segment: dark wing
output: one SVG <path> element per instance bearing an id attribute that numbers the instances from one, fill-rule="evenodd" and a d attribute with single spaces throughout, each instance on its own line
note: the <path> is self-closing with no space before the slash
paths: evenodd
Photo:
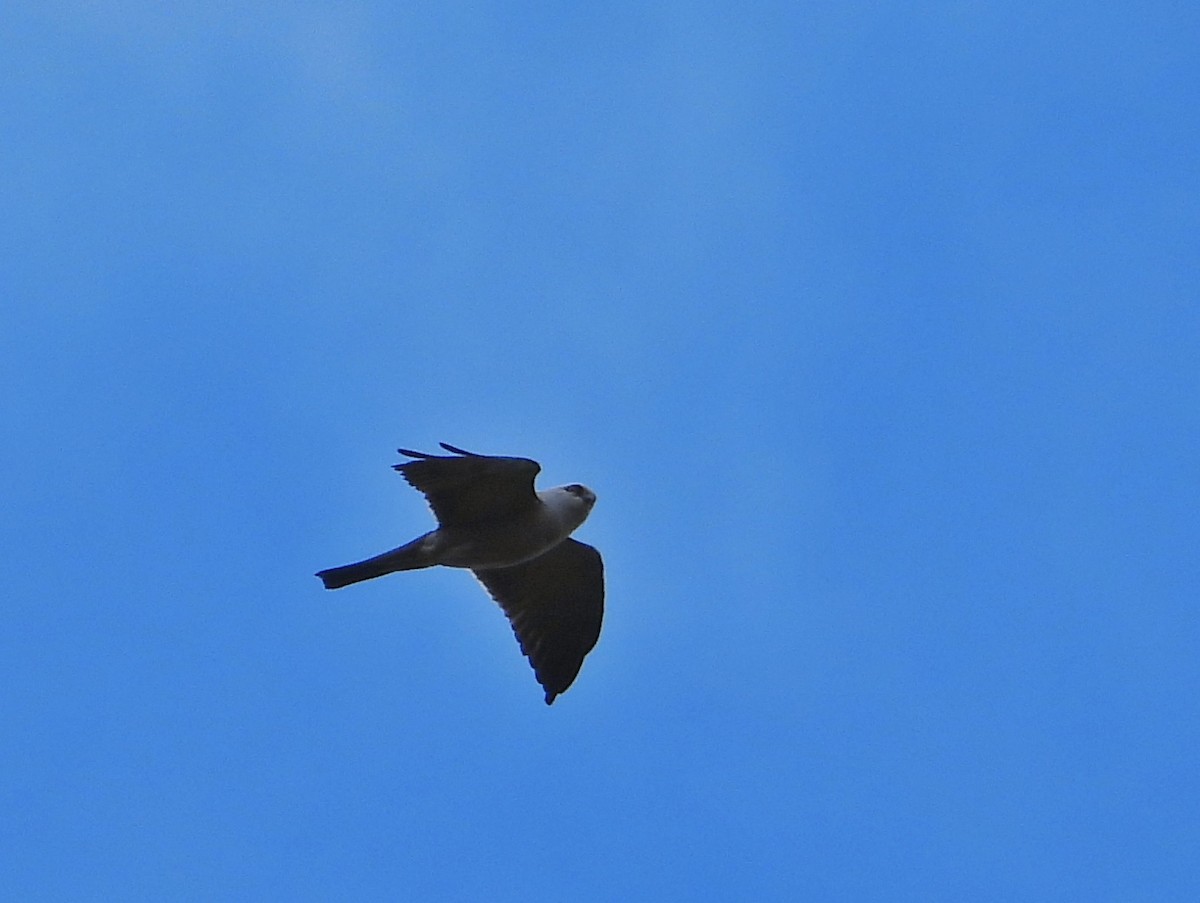
<path id="1" fill-rule="evenodd" d="M 423 493 L 440 524 L 453 527 L 514 517 L 531 508 L 537 503 L 533 481 L 541 467 L 532 459 L 478 455 L 441 443 L 453 456 L 437 456 L 399 448 L 399 453 L 417 459 L 393 466 L 411 486 Z"/>
<path id="2" fill-rule="evenodd" d="M 595 645 L 599 637 L 603 613 L 604 587 L 602 558 L 595 548 L 569 538 L 532 561 L 506 568 L 473 571 L 508 616 L 523 652 L 529 659 L 538 681 L 546 691 L 545 702 L 549 704 L 569 687 L 577 675 L 587 654 Z"/>

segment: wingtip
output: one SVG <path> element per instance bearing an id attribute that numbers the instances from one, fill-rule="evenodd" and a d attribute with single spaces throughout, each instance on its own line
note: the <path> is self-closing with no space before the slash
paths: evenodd
<path id="1" fill-rule="evenodd" d="M 547 706 L 552 705 L 557 695 L 556 693 L 551 691 L 547 691 L 545 697 L 545 702 Z"/>
<path id="2" fill-rule="evenodd" d="M 485 457 L 477 453 L 470 452 L 444 442 L 439 442 L 439 446 L 443 449 L 457 455 L 473 457 Z M 427 459 L 437 457 L 431 454 L 403 448 L 398 448 L 397 452 L 408 457 L 419 459 Z"/>
<path id="3" fill-rule="evenodd" d="M 482 457 L 479 454 L 467 451 L 444 442 L 439 442 L 440 447 L 454 454 L 473 457 Z"/>

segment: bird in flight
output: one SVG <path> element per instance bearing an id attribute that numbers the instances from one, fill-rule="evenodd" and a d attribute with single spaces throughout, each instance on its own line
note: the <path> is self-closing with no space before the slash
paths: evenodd
<path id="1" fill-rule="evenodd" d="M 439 565 L 469 569 L 506 613 L 523 653 L 527 656 L 549 705 L 574 682 L 584 660 L 599 638 L 603 611 L 604 587 L 602 558 L 596 549 L 569 537 L 592 511 L 597 496 L 584 485 L 574 484 L 538 491 L 533 486 L 541 465 L 527 458 L 480 455 L 440 442 L 450 457 L 400 449 L 399 453 L 413 459 L 393 466 L 406 481 L 425 496 L 439 527 L 395 549 L 356 563 L 317 572 L 326 589 L 334 589 L 395 572 Z"/>

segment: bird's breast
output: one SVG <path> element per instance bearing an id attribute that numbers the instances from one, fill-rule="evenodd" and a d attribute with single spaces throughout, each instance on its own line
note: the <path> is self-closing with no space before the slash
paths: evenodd
<path id="1" fill-rule="evenodd" d="M 439 531 L 437 562 L 445 566 L 478 569 L 509 567 L 539 556 L 565 539 L 571 530 L 565 530 L 559 519 L 542 506 L 528 515 L 503 521 L 455 528 L 441 527 Z"/>

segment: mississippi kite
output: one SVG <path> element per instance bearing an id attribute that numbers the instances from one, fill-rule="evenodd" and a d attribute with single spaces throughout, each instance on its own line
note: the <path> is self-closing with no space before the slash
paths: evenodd
<path id="1" fill-rule="evenodd" d="M 536 492 L 533 481 L 541 465 L 527 458 L 478 455 L 440 442 L 452 456 L 437 456 L 400 448 L 399 453 L 413 459 L 394 466 L 411 486 L 423 493 L 438 522 L 438 528 L 402 546 L 366 560 L 316 573 L 327 589 L 335 589 L 394 572 L 442 565 L 470 569 L 508 616 L 523 653 L 528 657 L 549 704 L 570 686 L 599 637 L 603 611 L 604 584 L 602 558 L 596 549 L 568 537 L 590 514 L 597 496 L 579 483 Z"/>

